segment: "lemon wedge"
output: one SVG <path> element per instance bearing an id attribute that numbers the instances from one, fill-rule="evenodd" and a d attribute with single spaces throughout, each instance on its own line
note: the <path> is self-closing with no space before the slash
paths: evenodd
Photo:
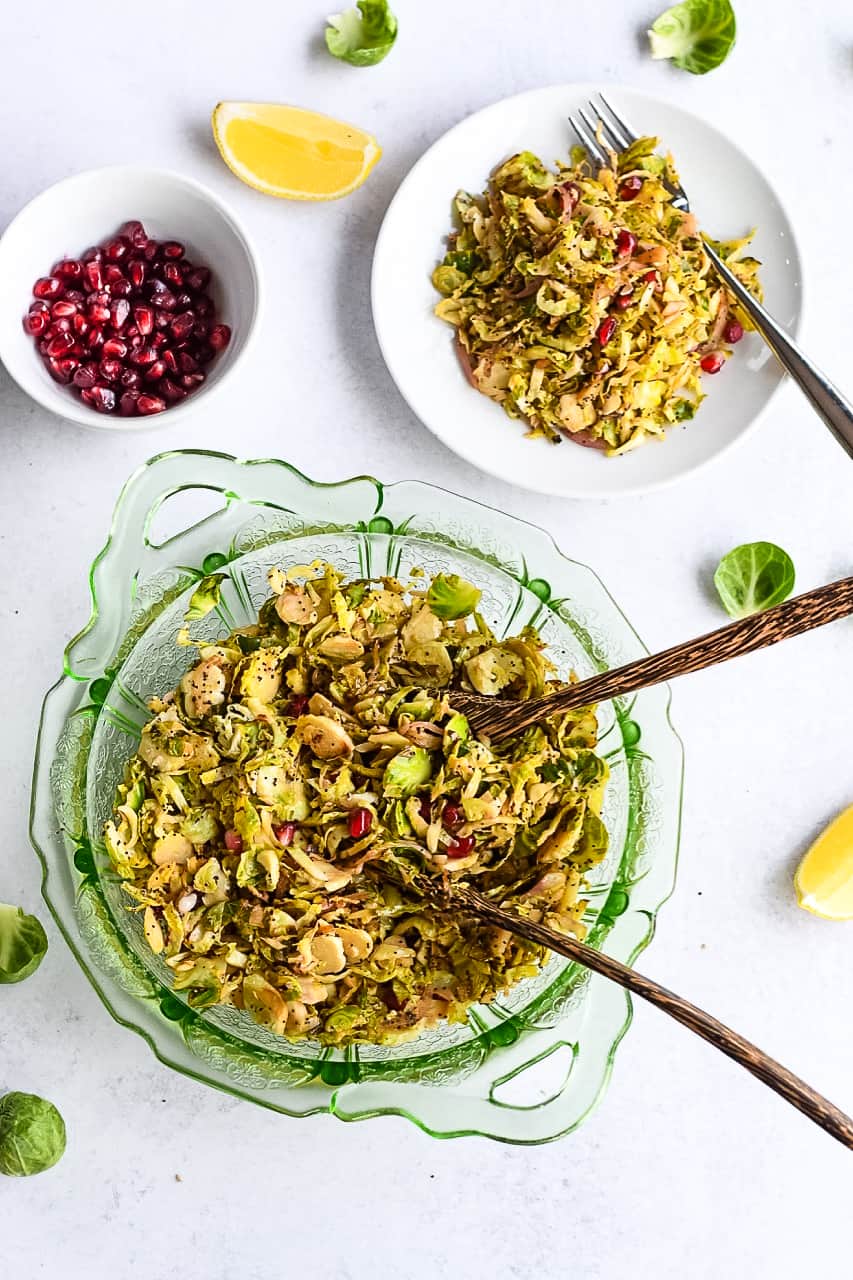
<path id="1" fill-rule="evenodd" d="M 220 102 L 214 109 L 212 119 L 214 137 L 225 162 L 236 176 L 259 191 L 282 198 L 316 201 L 337 199 L 357 189 L 365 180 L 381 155 L 381 148 L 372 136 L 355 127 L 318 113 L 290 106 L 265 103 Z"/>
<path id="2" fill-rule="evenodd" d="M 839 815 L 821 834 L 804 856 L 795 873 L 794 884 L 799 905 L 814 915 L 838 921 L 853 919 L 853 805 Z"/>

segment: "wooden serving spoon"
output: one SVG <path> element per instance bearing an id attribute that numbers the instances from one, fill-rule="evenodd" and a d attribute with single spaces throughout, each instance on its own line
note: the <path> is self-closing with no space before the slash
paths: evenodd
<path id="1" fill-rule="evenodd" d="M 738 1063 L 847 1148 L 853 1151 L 853 1119 L 781 1064 L 727 1026 L 685 999 L 631 968 L 575 939 L 498 906 L 480 893 L 465 885 L 443 882 L 418 874 L 407 888 L 414 889 L 443 910 L 459 910 L 575 961 L 654 1005 Z M 391 878 L 374 863 L 373 871 L 384 878 Z"/>
<path id="2" fill-rule="evenodd" d="M 735 657 L 755 651 L 853 614 L 853 577 L 848 577 L 798 596 L 762 612 L 729 624 L 703 636 L 576 683 L 568 688 L 543 697 L 524 701 L 506 700 L 454 690 L 450 696 L 451 705 L 466 716 L 477 735 L 495 743 L 554 713 L 587 706 L 630 693 L 679 676 L 719 664 Z"/>

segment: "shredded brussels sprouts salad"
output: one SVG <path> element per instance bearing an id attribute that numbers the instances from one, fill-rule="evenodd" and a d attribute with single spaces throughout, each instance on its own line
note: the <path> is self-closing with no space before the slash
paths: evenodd
<path id="1" fill-rule="evenodd" d="M 172 692 L 150 702 L 152 715 L 120 786 L 104 842 L 134 910 L 142 912 L 144 936 L 195 1008 L 232 1004 L 275 1033 L 335 1044 L 402 1041 L 443 1019 L 462 1021 L 471 1002 L 486 1001 L 537 971 L 546 953 L 520 938 L 428 901 L 412 887 L 413 873 L 469 882 L 494 901 L 581 938 L 583 872 L 605 856 L 608 835 L 599 815 L 608 770 L 596 752 L 595 708 L 560 713 L 507 741 L 487 746 L 453 708 L 453 688 L 524 699 L 561 686 L 535 631 L 499 641 L 477 611 L 480 591 L 454 575 L 426 579 L 416 571 L 408 587 L 396 578 L 346 581 L 329 565 L 314 564 L 268 574 L 272 593 L 253 624 L 216 643 L 199 643 L 199 658 Z M 188 617 L 198 617 L 217 602 L 217 590 L 209 586 L 194 595 Z M 185 627 L 179 642 L 193 644 Z"/>
<path id="2" fill-rule="evenodd" d="M 571 163 L 552 172 L 531 152 L 516 154 L 495 170 L 487 190 L 476 196 L 460 191 L 454 200 L 458 226 L 450 236 L 448 252 L 433 274 L 433 283 L 442 296 L 435 313 L 455 327 L 457 351 L 466 376 L 477 390 L 499 402 L 510 417 L 526 422 L 529 435 L 557 443 L 566 438 L 619 455 L 664 434 L 670 425 L 692 419 L 703 397 L 700 374 L 718 372 L 750 323 L 711 269 L 694 215 L 675 210 L 665 180 L 677 181 L 671 158 L 656 154 L 657 138 L 642 138 L 595 174 L 581 149 L 574 149 Z M 758 297 L 758 261 L 742 254 L 752 235 L 713 244 L 726 263 Z"/>

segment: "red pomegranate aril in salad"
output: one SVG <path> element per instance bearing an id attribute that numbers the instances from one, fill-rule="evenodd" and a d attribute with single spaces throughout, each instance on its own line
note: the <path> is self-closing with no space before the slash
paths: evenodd
<path id="1" fill-rule="evenodd" d="M 293 841 L 297 825 L 293 822 L 284 822 L 273 826 L 273 833 L 279 844 L 283 847 L 288 847 Z"/>
<path id="2" fill-rule="evenodd" d="M 452 859 L 465 857 L 469 855 L 473 849 L 475 843 L 474 836 L 455 837 L 446 848 L 447 857 Z"/>
<path id="3" fill-rule="evenodd" d="M 348 829 L 350 837 L 356 840 L 360 839 L 370 831 L 373 820 L 373 816 L 370 810 L 362 807 L 350 811 L 348 818 Z"/>
<path id="4" fill-rule="evenodd" d="M 452 803 L 446 803 L 442 813 L 442 823 L 447 830 L 452 830 L 461 825 L 464 821 L 464 812 L 456 805 Z"/>
<path id="5" fill-rule="evenodd" d="M 309 700 L 306 694 L 295 694 L 290 702 L 289 709 L 289 715 L 296 717 L 305 714 L 308 709 Z"/>
<path id="6" fill-rule="evenodd" d="M 711 374 L 715 374 L 719 372 L 725 362 L 724 356 L 718 352 L 712 352 L 705 355 L 700 362 L 701 369 L 706 373 Z"/>
<path id="7" fill-rule="evenodd" d="M 97 412 L 128 416 L 157 414 L 182 401 L 206 380 L 205 369 L 231 341 L 231 328 L 217 320 L 215 305 L 207 290 L 211 280 L 211 269 L 186 258 L 184 245 L 175 240 L 151 240 L 140 220 L 130 220 L 102 244 L 89 247 L 77 258 L 64 258 L 55 263 L 49 275 L 38 278 L 32 289 L 35 300 L 22 320 L 24 330 L 33 338 L 52 378 L 67 385 Z"/>
<path id="8" fill-rule="evenodd" d="M 622 229 L 617 233 L 616 240 L 616 253 L 618 258 L 624 258 L 632 256 L 636 251 L 638 244 L 637 237 L 631 232 L 626 229 Z"/>
<path id="9" fill-rule="evenodd" d="M 611 339 L 616 329 L 616 320 L 611 316 L 602 321 L 597 330 L 597 337 L 599 342 L 602 347 L 606 345 Z"/>
<path id="10" fill-rule="evenodd" d="M 633 290 L 629 288 L 623 290 L 616 294 L 613 300 L 614 307 L 619 311 L 624 311 L 630 306 L 633 300 Z"/>
<path id="11" fill-rule="evenodd" d="M 619 187 L 618 192 L 619 198 L 624 201 L 629 201 L 635 199 L 642 189 L 643 183 L 643 179 L 636 175 L 632 175 L 623 180 Z"/>
<path id="12" fill-rule="evenodd" d="M 735 319 L 728 321 L 723 332 L 723 337 L 726 342 L 733 345 L 741 341 L 744 335 L 744 327 Z"/>

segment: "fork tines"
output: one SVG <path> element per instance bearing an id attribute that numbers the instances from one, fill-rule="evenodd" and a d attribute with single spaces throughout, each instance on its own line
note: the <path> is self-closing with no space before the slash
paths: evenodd
<path id="1" fill-rule="evenodd" d="M 599 91 L 600 108 L 592 99 L 587 104 L 589 112 L 583 107 L 579 108 L 576 115 L 569 114 L 569 123 L 592 160 L 600 166 L 606 165 L 608 161 L 607 151 L 621 152 L 637 139 L 623 119 Z"/>

